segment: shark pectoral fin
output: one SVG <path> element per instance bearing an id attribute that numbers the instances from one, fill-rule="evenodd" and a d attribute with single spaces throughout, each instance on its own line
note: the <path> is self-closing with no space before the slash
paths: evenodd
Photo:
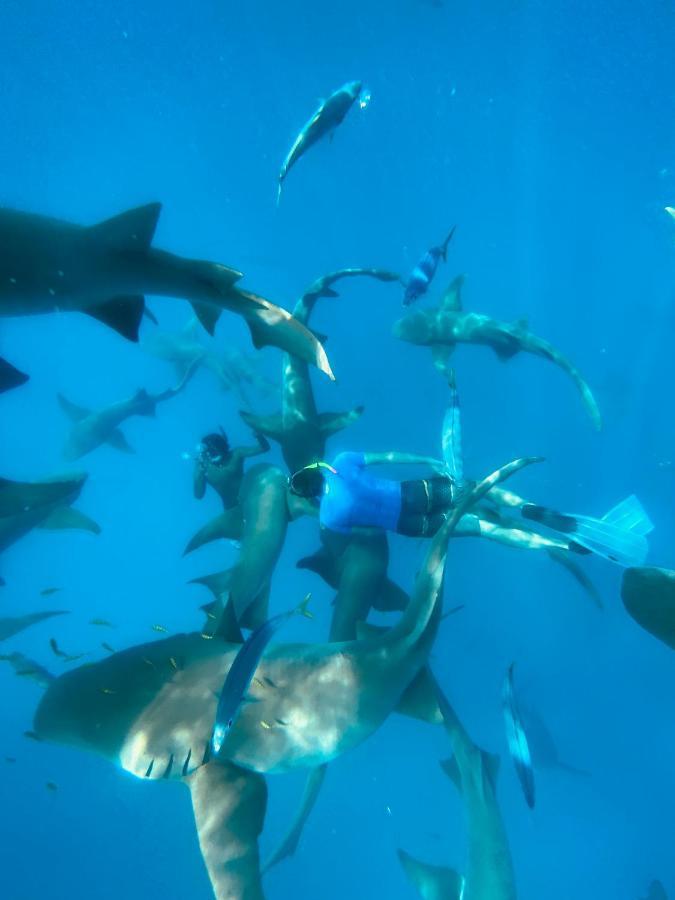
<path id="1" fill-rule="evenodd" d="M 262 775 L 242 769 L 232 764 L 213 761 L 198 769 L 188 780 L 200 847 L 215 896 L 221 900 L 228 898 L 241 898 L 247 900 L 264 900 L 261 879 L 258 840 L 264 824 L 267 802 L 267 787 Z"/>
<path id="2" fill-rule="evenodd" d="M 143 295 L 135 296 L 119 296 L 83 310 L 88 315 L 112 328 L 125 338 L 134 342 L 138 341 L 140 324 L 144 314 L 145 302 Z"/>
<path id="3" fill-rule="evenodd" d="M 219 539 L 240 540 L 243 527 L 243 520 L 241 507 L 237 506 L 225 511 L 211 520 L 196 533 L 187 544 L 183 555 L 186 555 L 198 548 L 208 543 Z"/>
<path id="4" fill-rule="evenodd" d="M 198 301 L 191 301 L 191 305 L 198 320 L 209 335 L 214 335 L 216 325 L 219 319 L 222 310 L 218 306 L 211 304 Z"/>
<path id="5" fill-rule="evenodd" d="M 75 529 L 84 530 L 96 534 L 100 534 L 101 530 L 100 526 L 92 519 L 80 511 L 71 507 L 64 507 L 56 508 L 38 527 L 41 529 L 50 530 Z"/>
<path id="6" fill-rule="evenodd" d="M 353 409 L 342 413 L 332 413 L 330 412 L 319 414 L 318 419 L 322 436 L 328 437 L 334 434 L 358 420 L 364 411 L 364 406 L 358 406 Z"/>
<path id="7" fill-rule="evenodd" d="M 191 579 L 189 583 L 194 584 L 203 584 L 213 593 L 216 599 L 220 599 L 229 590 L 232 577 L 233 569 L 228 569 L 213 574 Z"/>
<path id="8" fill-rule="evenodd" d="M 282 414 L 264 415 L 256 415 L 246 410 L 240 410 L 239 415 L 246 424 L 255 431 L 260 433 L 279 442 L 284 432 Z"/>
<path id="9" fill-rule="evenodd" d="M 327 763 L 309 771 L 299 810 L 291 824 L 287 833 L 278 846 L 264 863 L 262 870 L 264 874 L 284 859 L 294 855 L 303 830 L 309 816 L 315 805 L 327 771 Z"/>
<path id="10" fill-rule="evenodd" d="M 134 448 L 130 445 L 122 431 L 119 428 L 112 431 L 105 442 L 118 451 L 133 455 L 135 452 Z"/>
<path id="11" fill-rule="evenodd" d="M 601 596 L 598 590 L 590 578 L 587 574 L 576 561 L 572 559 L 568 551 L 555 548 L 550 548 L 547 552 L 552 559 L 566 568 L 591 598 L 596 606 L 600 609 L 604 609 L 604 604 Z"/>
<path id="12" fill-rule="evenodd" d="M 455 756 L 441 761 L 440 765 L 444 772 L 450 779 L 461 794 L 463 790 L 461 773 Z"/>
<path id="13" fill-rule="evenodd" d="M 62 394 L 58 393 L 56 398 L 61 409 L 71 422 L 77 422 L 89 416 L 92 411 L 84 407 L 79 406 L 73 403 L 63 396 Z"/>
<path id="14" fill-rule="evenodd" d="M 306 569 L 316 573 L 330 586 L 334 588 L 338 588 L 339 577 L 337 569 L 335 557 L 326 547 L 322 547 L 310 556 L 304 557 L 297 561 L 296 567 L 302 569 Z"/>
<path id="15" fill-rule="evenodd" d="M 436 687 L 435 682 L 429 671 L 425 666 L 408 686 L 399 700 L 395 711 L 400 714 L 433 724 L 438 724 L 442 722 L 442 718 L 436 697 Z"/>
<path id="16" fill-rule="evenodd" d="M 463 893 L 464 880 L 462 876 L 450 868 L 427 864 L 398 849 L 397 854 L 402 866 L 409 880 L 415 887 L 420 897 L 424 900 L 460 900 Z"/>
<path id="17" fill-rule="evenodd" d="M 495 353 L 499 360 L 505 362 L 517 355 L 520 350 L 518 343 L 514 338 L 504 335 L 503 343 L 492 345 Z"/>
<path id="18" fill-rule="evenodd" d="M 0 356 L 0 393 L 10 390 L 23 384 L 29 380 L 29 376 L 17 369 L 5 359 Z"/>
<path id="19" fill-rule="evenodd" d="M 408 594 L 394 582 L 390 579 L 386 579 L 384 582 L 380 591 L 373 600 L 373 608 L 382 612 L 402 612 L 407 606 L 410 598 Z"/>

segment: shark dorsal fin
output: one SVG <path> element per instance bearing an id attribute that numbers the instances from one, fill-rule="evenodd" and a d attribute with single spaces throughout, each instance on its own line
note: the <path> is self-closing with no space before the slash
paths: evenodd
<path id="1" fill-rule="evenodd" d="M 462 311 L 463 307 L 461 294 L 466 276 L 463 273 L 454 278 L 446 290 L 441 301 L 441 306 L 444 310 L 451 311 Z"/>
<path id="2" fill-rule="evenodd" d="M 128 251 L 144 251 L 148 249 L 152 242 L 161 210 L 161 203 L 152 203 L 139 207 L 133 208 L 97 224 L 87 229 L 88 236 L 112 249 Z"/>

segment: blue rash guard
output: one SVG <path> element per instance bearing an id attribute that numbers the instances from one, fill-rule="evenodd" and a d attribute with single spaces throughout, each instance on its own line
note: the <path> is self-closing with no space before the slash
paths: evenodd
<path id="1" fill-rule="evenodd" d="M 344 452 L 335 457 L 332 466 L 337 473 L 324 469 L 324 491 L 320 505 L 320 522 L 323 527 L 348 535 L 353 527 L 376 527 L 396 531 L 401 510 L 401 485 L 398 481 L 371 476 L 366 469 L 366 457 L 364 453 Z"/>

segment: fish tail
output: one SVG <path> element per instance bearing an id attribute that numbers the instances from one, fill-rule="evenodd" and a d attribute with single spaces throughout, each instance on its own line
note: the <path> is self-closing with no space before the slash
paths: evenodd
<path id="1" fill-rule="evenodd" d="M 442 246 L 441 253 L 444 262 L 447 262 L 447 249 L 449 244 L 452 239 L 456 229 L 456 225 L 453 225 L 444 242 Z"/>
<path id="2" fill-rule="evenodd" d="M 295 610 L 298 614 L 310 619 L 314 618 L 313 613 L 309 611 L 308 607 L 311 599 L 311 593 L 308 593 L 303 600 L 299 606 Z"/>

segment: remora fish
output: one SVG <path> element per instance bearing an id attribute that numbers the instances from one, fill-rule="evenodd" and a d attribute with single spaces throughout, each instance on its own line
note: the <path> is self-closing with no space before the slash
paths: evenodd
<path id="1" fill-rule="evenodd" d="M 407 307 L 426 293 L 436 273 L 441 258 L 447 262 L 447 247 L 454 234 L 456 226 L 453 226 L 442 244 L 429 249 L 420 260 L 413 270 L 406 285 L 403 303 Z"/>
<path id="2" fill-rule="evenodd" d="M 507 672 L 503 687 L 502 698 L 506 733 L 509 750 L 528 806 L 532 809 L 535 804 L 535 785 L 528 742 L 517 706 L 515 696 L 513 678 L 514 663 L 512 663 Z"/>
<path id="3" fill-rule="evenodd" d="M 234 723 L 265 649 L 278 630 L 292 617 L 297 614 L 312 618 L 307 608 L 311 596 L 309 593 L 299 606 L 271 618 L 252 632 L 238 652 L 226 677 L 220 694 L 211 744 L 215 756 L 219 754 L 228 733 Z"/>
<path id="4" fill-rule="evenodd" d="M 511 322 L 503 322 L 482 314 L 465 312 L 463 308 L 461 294 L 464 276 L 458 276 L 448 287 L 438 307 L 425 309 L 418 309 L 406 315 L 394 324 L 393 334 L 400 339 L 413 344 L 430 347 L 437 367 L 444 372 L 447 368 L 448 359 L 458 343 L 470 343 L 490 346 L 501 361 L 505 361 L 522 352 L 542 357 L 557 365 L 570 376 L 580 394 L 585 407 L 598 431 L 601 427 L 601 416 L 593 394 L 577 368 L 548 342 L 529 331 L 526 318 Z"/>
<path id="5" fill-rule="evenodd" d="M 277 205 L 281 197 L 282 185 L 290 170 L 305 153 L 313 145 L 340 125 L 360 93 L 362 85 L 360 81 L 353 81 L 347 83 L 330 95 L 327 100 L 322 102 L 317 110 L 301 130 L 292 146 L 281 167 L 278 178 L 278 184 Z"/>
<path id="6" fill-rule="evenodd" d="M 96 318 L 130 340 L 137 341 L 139 326 L 145 310 L 144 294 L 151 294 L 188 299 L 203 326 L 212 334 L 222 310 L 230 310 L 247 320 L 255 347 L 273 344 L 295 352 L 332 376 L 325 353 L 314 336 L 292 319 L 287 311 L 254 294 L 234 286 L 243 274 L 218 263 L 183 258 L 151 247 L 161 207 L 158 202 L 124 212 L 89 228 L 35 214 L 0 207 L 0 317 L 25 316 L 60 311 L 79 311 Z"/>

